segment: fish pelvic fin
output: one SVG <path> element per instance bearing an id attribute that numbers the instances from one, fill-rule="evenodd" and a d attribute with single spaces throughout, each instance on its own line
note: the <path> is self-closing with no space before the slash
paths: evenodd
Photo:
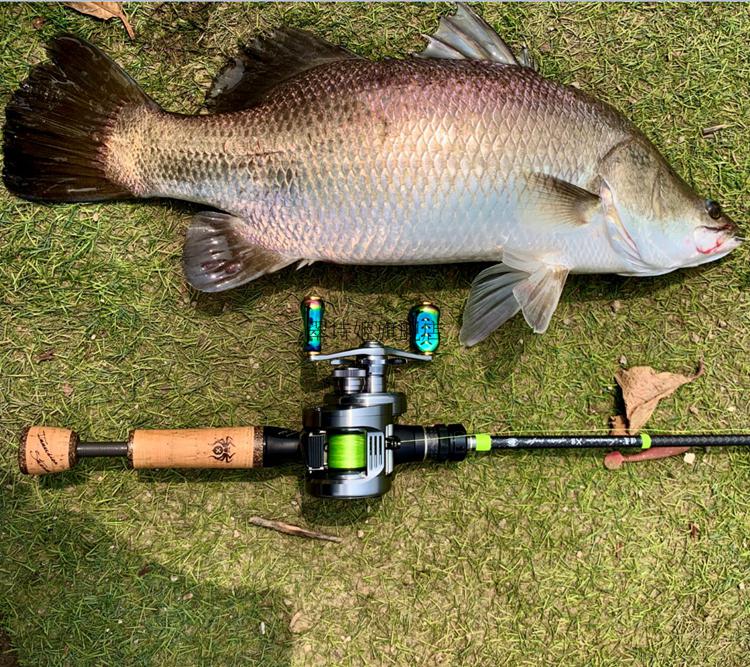
<path id="1" fill-rule="evenodd" d="M 552 316 L 556 310 L 569 270 L 565 267 L 543 265 L 524 280 L 516 284 L 513 289 L 513 293 L 520 306 L 525 320 L 535 333 L 540 334 L 546 332 Z"/>
<path id="2" fill-rule="evenodd" d="M 551 265 L 535 259 L 504 253 L 503 263 L 492 266 L 481 272 L 473 282 L 463 316 L 463 322 L 459 337 L 461 344 L 469 347 L 483 340 L 499 327 L 520 311 L 535 333 L 545 333 L 556 308 L 569 271 L 566 267 Z"/>
<path id="3" fill-rule="evenodd" d="M 463 322 L 459 336 L 460 344 L 469 347 L 480 342 L 517 313 L 521 308 L 513 293 L 513 288 L 518 282 L 524 280 L 528 274 L 521 272 L 517 272 L 503 264 L 497 264 L 482 271 L 473 281 L 468 300 L 463 313 Z"/>
<path id="4" fill-rule="evenodd" d="M 183 253 L 183 269 L 189 284 L 196 289 L 205 292 L 220 292 L 242 285 L 268 273 L 275 272 L 300 259 L 296 257 L 289 257 L 253 244 L 247 237 L 248 222 L 244 220 L 221 212 L 202 212 L 195 215 L 187 232 Z"/>
<path id="5" fill-rule="evenodd" d="M 13 95 L 7 106 L 3 145 L 4 155 L 3 180 L 8 190 L 17 196 L 34 201 L 63 202 L 83 202 L 133 197 L 132 189 L 108 172 L 107 163 L 108 150 L 107 143 L 117 118 L 126 109 L 141 107 L 159 108 L 119 66 L 93 45 L 72 35 L 61 35 L 47 45 L 50 61 L 33 67 L 28 78 Z"/>
<path id="6" fill-rule="evenodd" d="M 518 60 L 509 47 L 489 24 L 464 3 L 458 3 L 455 15 L 441 17 L 438 29 L 434 35 L 426 36 L 428 43 L 425 49 L 416 56 L 420 58 L 485 60 L 508 65 L 533 67 L 533 62 L 525 51 Z"/>
<path id="7" fill-rule="evenodd" d="M 287 28 L 275 30 L 267 36 L 257 38 L 250 44 L 243 47 L 240 53 L 222 69 L 212 85 L 206 97 L 206 107 L 211 111 L 217 113 L 239 111 L 256 105 L 276 86 L 306 71 L 321 65 L 337 61 L 361 58 L 344 48 L 330 43 L 306 31 Z"/>

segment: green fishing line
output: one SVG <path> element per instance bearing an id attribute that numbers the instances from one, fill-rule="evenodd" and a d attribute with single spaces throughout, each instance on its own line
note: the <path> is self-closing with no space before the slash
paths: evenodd
<path id="1" fill-rule="evenodd" d="M 360 469 L 366 467 L 366 437 L 364 433 L 358 432 L 352 432 L 348 433 L 329 434 L 327 441 L 328 449 L 328 467 L 334 469 Z"/>

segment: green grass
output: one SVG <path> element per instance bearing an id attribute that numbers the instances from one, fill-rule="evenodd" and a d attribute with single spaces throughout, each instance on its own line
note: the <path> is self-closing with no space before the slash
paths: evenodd
<path id="1" fill-rule="evenodd" d="M 416 299 L 431 298 L 443 307 L 444 344 L 433 364 L 399 370 L 393 384 L 409 396 L 408 422 L 458 421 L 488 431 L 603 430 L 616 405 L 613 376 L 623 354 L 629 363 L 688 373 L 703 358 L 708 372 L 661 405 L 649 425 L 655 430 L 747 429 L 750 383 L 750 274 L 747 247 L 715 265 L 653 279 L 577 276 L 569 282 L 548 334 L 535 337 L 518 317 L 476 348 L 462 350 L 456 342 L 461 310 L 476 266 L 377 268 L 321 266 L 279 273 L 222 296 L 199 295 L 187 289 L 180 271 L 180 247 L 191 206 L 151 202 L 38 207 L 1 192 L 0 197 L 0 621 L 22 665 L 699 665 L 746 666 L 750 652 L 750 456 L 738 451 L 699 452 L 692 468 L 678 458 L 607 473 L 600 454 L 517 454 L 401 470 L 389 495 L 378 502 L 324 503 L 303 496 L 299 471 L 293 468 L 252 473 L 132 472 L 119 462 L 86 461 L 65 476 L 25 479 L 16 470 L 16 436 L 24 424 L 64 425 L 95 438 L 121 438 L 130 428 L 224 424 L 299 424 L 301 408 L 320 400 L 325 370 L 301 364 L 298 302 L 313 289 L 328 299 L 330 323 L 399 322 Z M 509 4 L 482 6 L 481 11 L 514 47 L 527 42 L 546 76 L 592 91 L 626 112 L 699 190 L 719 200 L 740 223 L 749 219 L 750 5 Z M 43 55 L 43 42 L 65 29 L 88 38 L 112 54 L 166 109 L 198 112 L 205 88 L 238 43 L 264 28 L 282 25 L 306 28 L 370 57 L 400 56 L 421 48 L 420 34 L 433 31 L 446 5 L 292 5 L 128 4 L 137 39 L 131 43 L 119 24 L 97 22 L 56 5 L 0 6 L 0 94 L 4 100 Z M 341 535 L 341 545 L 292 538 L 246 525 L 251 514 L 284 520 Z M 327 339 L 328 350 L 358 342 L 351 334 Z M 702 127 L 729 124 L 711 140 L 701 137 Z M 54 359 L 38 363 L 38 356 L 51 348 Z M 397 334 L 385 342 L 404 346 Z"/>

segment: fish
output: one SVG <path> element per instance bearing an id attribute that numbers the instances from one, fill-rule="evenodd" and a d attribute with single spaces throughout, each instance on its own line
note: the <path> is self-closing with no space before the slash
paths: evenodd
<path id="1" fill-rule="evenodd" d="M 465 346 L 475 345 L 519 312 L 536 334 L 546 332 L 569 274 L 612 273 L 629 276 L 652 276 L 721 259 L 741 244 L 736 225 L 716 201 L 699 196 L 671 167 L 647 136 L 612 106 L 579 89 L 558 84 L 538 74 L 527 50 L 516 56 L 493 28 L 468 6 L 459 4 L 454 15 L 444 16 L 422 52 L 402 59 L 370 60 L 300 29 L 278 29 L 251 42 L 220 72 L 207 95 L 207 113 L 191 116 L 164 111 L 131 77 L 97 47 L 73 35 L 61 35 L 48 44 L 49 61 L 35 66 L 6 106 L 3 179 L 8 191 L 31 201 L 86 202 L 128 198 L 173 198 L 204 205 L 187 228 L 182 260 L 187 282 L 199 291 L 214 292 L 235 288 L 294 264 L 299 267 L 316 262 L 364 265 L 392 265 L 491 262 L 472 282 L 458 339 Z"/>

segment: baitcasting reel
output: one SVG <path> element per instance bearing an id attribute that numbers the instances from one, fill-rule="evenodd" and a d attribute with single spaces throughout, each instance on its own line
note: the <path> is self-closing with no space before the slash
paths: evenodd
<path id="1" fill-rule="evenodd" d="M 386 347 L 377 341 L 366 341 L 361 347 L 332 354 L 311 356 L 312 361 L 330 361 L 335 367 L 332 374 L 336 390 L 325 398 L 324 405 L 304 410 L 301 443 L 303 459 L 306 469 L 306 488 L 313 496 L 337 498 L 362 498 L 382 495 L 390 489 L 395 464 L 428 459 L 461 460 L 475 444 L 460 424 L 423 427 L 397 425 L 396 420 L 406 409 L 405 394 L 387 391 L 386 378 L 388 367 L 412 361 L 429 361 L 431 357 Z"/>
<path id="2" fill-rule="evenodd" d="M 409 313 L 411 352 L 387 347 L 375 340 L 366 341 L 359 347 L 331 354 L 320 354 L 324 304 L 320 298 L 312 297 L 302 302 L 306 352 L 310 361 L 329 361 L 334 367 L 332 378 L 334 391 L 325 397 L 323 405 L 304 410 L 301 432 L 272 426 L 256 426 L 177 430 L 134 430 L 126 442 L 82 442 L 70 429 L 35 426 L 23 430 L 19 452 L 19 467 L 26 474 L 39 475 L 70 470 L 81 457 L 124 456 L 132 468 L 254 468 L 301 462 L 306 468 L 306 490 L 320 498 L 354 499 L 381 496 L 390 489 L 396 465 L 427 460 L 460 461 L 470 452 L 485 453 L 495 450 L 557 448 L 604 448 L 750 445 L 750 435 L 523 436 L 469 434 L 461 424 L 403 425 L 396 422 L 407 406 L 404 394 L 387 390 L 388 368 L 412 361 L 430 361 L 439 343 L 438 308 L 426 302 L 415 306 Z"/>

